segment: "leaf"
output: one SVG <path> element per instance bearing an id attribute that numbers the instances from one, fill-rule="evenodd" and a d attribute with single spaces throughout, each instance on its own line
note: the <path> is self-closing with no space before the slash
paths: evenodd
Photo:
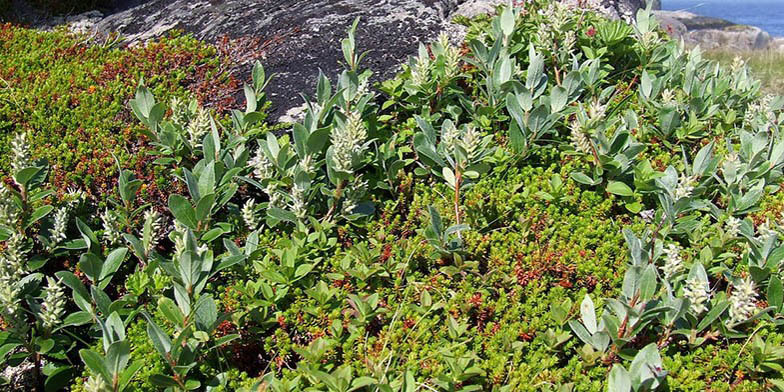
<path id="1" fill-rule="evenodd" d="M 615 364 L 609 374 L 607 386 L 607 392 L 631 392 L 631 381 L 630 376 L 626 369 L 622 366 L 618 364 Z"/>
<path id="2" fill-rule="evenodd" d="M 307 142 L 307 148 L 309 153 L 313 154 L 317 154 L 321 152 L 326 144 L 329 137 L 331 133 L 331 129 L 328 127 L 324 127 L 326 128 L 321 128 L 314 131 L 309 135 Z"/>
<path id="3" fill-rule="evenodd" d="M 198 223 L 209 217 L 213 207 L 216 195 L 213 192 L 202 197 L 196 204 L 194 212 L 194 217 Z"/>
<path id="4" fill-rule="evenodd" d="M 568 93 L 566 89 L 560 86 L 557 86 L 552 89 L 550 98 L 551 112 L 553 113 L 557 113 L 564 109 L 568 101 Z"/>
<path id="5" fill-rule="evenodd" d="M 67 286 L 73 290 L 74 301 L 80 309 L 87 312 L 91 311 L 92 306 L 89 300 L 90 295 L 86 288 L 79 278 L 69 271 L 60 271 L 54 274 Z"/>
<path id="6" fill-rule="evenodd" d="M 453 172 L 450 168 L 446 167 L 442 167 L 442 174 L 446 182 L 450 185 L 452 189 L 456 189 L 456 180 L 455 176 Z"/>
<path id="7" fill-rule="evenodd" d="M 98 256 L 92 253 L 84 253 L 80 258 L 80 260 L 78 264 L 80 268 L 94 284 L 97 284 L 100 275 L 103 262 L 102 262 Z"/>
<path id="8" fill-rule="evenodd" d="M 730 305 L 727 300 L 724 300 L 719 303 L 713 306 L 703 319 L 699 323 L 696 330 L 699 332 L 703 330 L 713 323 Z"/>
<path id="9" fill-rule="evenodd" d="M 169 208 L 176 219 L 189 228 L 193 230 L 197 230 L 198 224 L 195 216 L 195 212 L 189 201 L 181 195 L 174 194 L 170 196 L 168 202 Z"/>
<path id="10" fill-rule="evenodd" d="M 92 315 L 86 311 L 78 311 L 80 312 L 69 313 L 63 321 L 63 327 L 72 326 L 77 326 L 84 325 L 90 323 L 93 319 Z"/>
<path id="11" fill-rule="evenodd" d="M 130 342 L 122 340 L 112 343 L 108 348 L 105 362 L 112 377 L 119 376 L 122 371 L 126 366 L 130 357 Z"/>
<path id="12" fill-rule="evenodd" d="M 598 183 L 585 174 L 581 172 L 573 172 L 570 174 L 570 178 L 571 178 L 577 182 L 587 185 L 593 186 L 597 184 Z"/>
<path id="13" fill-rule="evenodd" d="M 652 298 L 655 292 L 657 284 L 656 271 L 653 264 L 649 264 L 642 273 L 641 277 L 640 288 L 639 286 L 640 293 L 640 297 L 644 302 Z"/>
<path id="14" fill-rule="evenodd" d="M 650 74 L 646 71 L 642 72 L 640 88 L 641 88 L 640 92 L 646 100 L 650 99 L 652 91 L 652 82 Z"/>
<path id="15" fill-rule="evenodd" d="M 297 219 L 296 214 L 290 211 L 275 207 L 267 208 L 267 215 L 275 219 L 292 223 L 296 223 Z"/>
<path id="16" fill-rule="evenodd" d="M 72 366 L 57 366 L 52 372 L 47 374 L 44 387 L 44 392 L 52 392 L 68 390 L 68 385 L 72 382 L 75 372 L 75 368 Z"/>
<path id="17" fill-rule="evenodd" d="M 127 253 L 128 248 L 118 248 L 111 252 L 107 257 L 101 269 L 101 272 L 99 277 L 99 281 L 101 281 L 101 289 L 105 288 L 114 273 L 118 270 L 125 258 Z"/>
<path id="18" fill-rule="evenodd" d="M 588 294 L 586 294 L 580 306 L 581 318 L 585 327 L 590 334 L 593 334 L 597 332 L 597 327 L 595 311 L 594 303 Z"/>
<path id="19" fill-rule="evenodd" d="M 165 387 L 179 387 L 179 385 L 174 378 L 161 374 L 154 374 L 149 377 L 150 384 L 151 383 L 158 386 Z"/>
<path id="20" fill-rule="evenodd" d="M 633 196 L 633 192 L 631 188 L 623 182 L 613 181 L 609 181 L 607 187 L 607 192 L 617 195 L 626 197 Z"/>
<path id="21" fill-rule="evenodd" d="M 88 250 L 94 253 L 100 253 L 100 243 L 94 233 L 87 224 L 77 217 L 76 220 L 77 227 L 84 240 L 87 244 Z"/>
<path id="22" fill-rule="evenodd" d="M 44 169 L 41 167 L 28 167 L 20 170 L 16 173 L 14 177 L 16 182 L 22 186 L 22 187 L 26 187 L 29 182 L 39 173 Z"/>
<path id="23" fill-rule="evenodd" d="M 202 198 L 206 195 L 215 193 L 215 184 L 216 180 L 215 171 L 215 162 L 211 160 L 201 172 L 198 181 L 198 185 L 199 193 Z"/>
<path id="24" fill-rule="evenodd" d="M 180 327 L 184 326 L 185 317 L 182 312 L 177 306 L 173 300 L 167 297 L 161 297 L 158 302 L 158 308 L 161 313 L 167 318 L 167 320 L 176 326 Z"/>
<path id="25" fill-rule="evenodd" d="M 153 345 L 160 354 L 165 357 L 170 352 L 172 343 L 170 339 L 156 323 L 149 316 L 145 314 L 145 318 L 147 318 L 148 324 L 147 331 Z"/>
<path id="26" fill-rule="evenodd" d="M 767 293 L 767 297 L 769 305 L 775 308 L 777 312 L 780 312 L 781 307 L 784 300 L 784 286 L 783 288 L 781 280 L 777 275 L 773 275 L 770 279 L 768 286 Z"/>
<path id="27" fill-rule="evenodd" d="M 201 240 L 208 243 L 216 239 L 221 236 L 224 232 L 222 228 L 217 227 L 210 230 L 201 237 Z"/>
<path id="28" fill-rule="evenodd" d="M 712 154 L 713 146 L 713 141 L 701 148 L 700 150 L 694 159 L 692 173 L 699 176 L 705 176 L 711 168 L 713 166 L 713 158 Z"/>
<path id="29" fill-rule="evenodd" d="M 105 382 L 111 385 L 112 383 L 112 378 L 110 373 L 104 362 L 103 358 L 98 354 L 88 349 L 82 349 L 78 352 L 81 358 L 84 363 L 94 374 L 103 378 Z"/>
<path id="30" fill-rule="evenodd" d="M 36 209 L 31 215 L 28 220 L 24 228 L 28 228 L 36 222 L 44 217 L 53 211 L 54 207 L 51 205 L 46 205 Z"/>
<path id="31" fill-rule="evenodd" d="M 500 23 L 503 34 L 507 37 L 513 33 L 515 26 L 515 18 L 514 11 L 508 6 L 504 8 L 500 17 Z"/>
<path id="32" fill-rule="evenodd" d="M 211 330 L 217 319 L 218 315 L 217 305 L 211 295 L 207 295 L 199 298 L 199 299 L 195 307 L 195 316 L 197 324 L 201 330 Z"/>
<path id="33" fill-rule="evenodd" d="M 124 370 L 120 376 L 118 383 L 119 387 L 119 391 L 125 391 L 128 385 L 134 376 L 143 365 L 143 361 L 134 361 Z"/>

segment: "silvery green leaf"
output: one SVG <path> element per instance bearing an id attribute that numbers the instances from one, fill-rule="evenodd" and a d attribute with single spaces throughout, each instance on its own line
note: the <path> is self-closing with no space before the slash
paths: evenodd
<path id="1" fill-rule="evenodd" d="M 568 93 L 566 89 L 560 86 L 557 86 L 552 89 L 550 99 L 551 113 L 557 113 L 564 109 L 568 101 Z"/>
<path id="2" fill-rule="evenodd" d="M 503 34 L 507 37 L 513 33 L 515 26 L 515 17 L 514 12 L 512 8 L 506 5 L 503 10 L 500 17 L 500 23 Z"/>
<path id="3" fill-rule="evenodd" d="M 640 299 L 644 301 L 650 300 L 654 295 L 656 290 L 657 284 L 657 276 L 655 268 L 653 264 L 649 264 L 645 269 L 640 277 Z"/>
<path id="4" fill-rule="evenodd" d="M 614 364 L 612 369 L 609 374 L 608 379 L 607 388 L 607 392 L 631 392 L 631 381 L 630 376 L 627 370 L 622 366 L 618 364 Z"/>
<path id="5" fill-rule="evenodd" d="M 594 304 L 592 300 L 588 294 L 586 294 L 580 306 L 581 318 L 585 327 L 590 334 L 593 334 L 597 332 L 596 316 Z"/>
<path id="6" fill-rule="evenodd" d="M 653 86 L 652 85 L 651 76 L 647 71 L 643 71 L 641 78 L 641 83 L 640 87 L 641 87 L 640 91 L 643 97 L 647 100 L 649 100 L 651 96 Z"/>
<path id="7" fill-rule="evenodd" d="M 662 361 L 656 343 L 651 343 L 638 352 L 634 358 L 630 367 L 630 372 L 632 384 L 638 388 L 642 387 L 646 390 L 654 390 L 659 386 L 660 380 L 666 373 L 662 366 Z"/>
<path id="8" fill-rule="evenodd" d="M 694 160 L 692 167 L 692 174 L 700 176 L 705 176 L 710 171 L 715 168 L 715 160 L 712 153 L 713 149 L 713 141 L 700 149 Z"/>
<path id="9" fill-rule="evenodd" d="M 457 188 L 456 187 L 456 180 L 455 176 L 453 172 L 450 168 L 446 167 L 442 167 L 442 174 L 445 180 L 450 186 L 453 189 Z"/>

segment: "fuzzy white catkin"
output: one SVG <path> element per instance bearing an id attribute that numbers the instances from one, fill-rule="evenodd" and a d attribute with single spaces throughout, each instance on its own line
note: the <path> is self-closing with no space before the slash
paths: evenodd
<path id="1" fill-rule="evenodd" d="M 19 302 L 17 297 L 19 292 L 16 282 L 3 282 L 2 286 L 0 286 L 0 306 L 2 306 L 2 310 L 3 318 L 5 319 L 15 316 L 19 310 Z"/>
<path id="2" fill-rule="evenodd" d="M 345 123 L 334 128 L 331 134 L 331 139 L 333 150 L 333 162 L 336 170 L 341 172 L 352 173 L 353 167 L 354 157 L 362 153 L 367 147 L 365 143 L 367 132 L 360 114 L 356 110 L 347 114 L 347 119 Z"/>
<path id="3" fill-rule="evenodd" d="M 11 164 L 14 171 L 15 172 L 30 166 L 30 149 L 27 140 L 27 135 L 25 132 L 16 134 L 11 144 L 12 158 Z"/>
<path id="4" fill-rule="evenodd" d="M 101 215 L 102 226 L 103 230 L 102 238 L 106 241 L 111 245 L 114 245 L 120 242 L 122 237 L 119 220 L 115 214 L 111 210 L 106 209 Z"/>
<path id="5" fill-rule="evenodd" d="M 54 219 L 53 226 L 50 230 L 50 240 L 52 245 L 56 245 L 65 240 L 66 236 L 67 214 L 67 208 L 61 207 L 55 214 Z"/>
<path id="6" fill-rule="evenodd" d="M 577 120 L 573 120 L 570 127 L 571 131 L 570 138 L 571 142 L 576 151 L 585 154 L 590 154 L 592 150 L 590 142 L 585 134 L 583 133 L 581 124 Z"/>
<path id="7" fill-rule="evenodd" d="M 263 152 L 261 148 L 258 148 L 253 158 L 251 158 L 249 162 L 250 166 L 254 168 L 253 172 L 254 176 L 260 180 L 264 180 L 272 178 L 274 174 L 274 167 L 272 163 L 266 156 Z"/>
<path id="8" fill-rule="evenodd" d="M 706 303 L 709 301 L 710 297 L 708 282 L 695 278 L 685 280 L 683 289 L 684 297 L 690 301 L 690 310 L 695 314 L 699 315 L 707 310 Z"/>
<path id="9" fill-rule="evenodd" d="M 771 228 L 771 224 L 769 218 L 766 218 L 766 221 L 761 224 L 757 227 L 757 231 L 762 240 L 764 241 L 779 234 L 775 230 Z"/>
<path id="10" fill-rule="evenodd" d="M 46 294 L 42 304 L 40 316 L 45 329 L 51 329 L 59 325 L 65 310 L 66 301 L 63 289 L 59 282 L 50 277 L 47 277 L 48 286 L 44 289 Z"/>
<path id="11" fill-rule="evenodd" d="M 201 108 L 199 108 L 194 118 L 190 120 L 186 129 L 188 136 L 189 144 L 195 148 L 201 146 L 204 137 L 210 130 L 210 126 L 211 118 L 208 110 Z"/>
<path id="12" fill-rule="evenodd" d="M 725 222 L 725 232 L 729 237 L 734 238 L 738 236 L 740 232 L 741 220 L 737 218 L 730 216 Z"/>
<path id="13" fill-rule="evenodd" d="M 451 154 L 454 151 L 457 144 L 460 136 L 460 132 L 454 124 L 450 121 L 445 122 L 442 128 L 441 141 L 443 145 L 446 152 Z"/>
<path id="14" fill-rule="evenodd" d="M 293 211 L 298 218 L 303 219 L 307 214 L 305 196 L 305 190 L 296 184 L 296 183 L 292 186 L 291 191 L 292 201 L 290 206 Z"/>
<path id="15" fill-rule="evenodd" d="M 411 76 L 412 84 L 416 86 L 421 86 L 425 84 L 429 81 L 431 62 L 430 58 L 420 55 L 416 59 L 415 64 L 411 68 Z"/>
<path id="16" fill-rule="evenodd" d="M 187 125 L 190 120 L 191 114 L 189 108 L 188 102 L 177 97 L 172 98 L 170 108 L 171 106 L 172 114 L 171 119 L 174 123 L 184 127 Z"/>
<path id="17" fill-rule="evenodd" d="M 149 253 L 156 247 L 159 242 L 162 233 L 163 223 L 163 218 L 157 211 L 153 210 L 146 210 L 144 216 L 145 226 L 149 224 L 151 229 L 150 232 L 150 240 L 145 251 L 145 252 Z"/>
<path id="18" fill-rule="evenodd" d="M 300 169 L 304 172 L 310 174 L 314 173 L 315 171 L 315 163 L 312 154 L 306 154 L 305 157 L 300 160 L 299 165 Z"/>
<path id="19" fill-rule="evenodd" d="M 264 191 L 267 195 L 269 199 L 268 207 L 281 207 L 281 195 L 278 189 L 278 185 L 274 183 L 270 183 L 265 187 Z"/>
<path id="20" fill-rule="evenodd" d="M 256 214 L 255 209 L 255 200 L 249 198 L 245 203 L 241 211 L 242 218 L 247 228 L 252 231 L 259 227 L 259 220 Z"/>
<path id="21" fill-rule="evenodd" d="M 733 286 L 733 290 L 729 299 L 730 303 L 729 313 L 731 322 L 734 323 L 742 322 L 747 320 L 753 316 L 756 309 L 756 303 L 757 293 L 754 286 L 754 282 L 749 278 L 745 278 L 737 285 Z"/>
<path id="22" fill-rule="evenodd" d="M 439 36 L 438 41 L 439 46 L 443 49 L 443 54 L 445 62 L 445 77 L 448 79 L 455 77 L 459 72 L 460 51 L 450 43 L 449 36 L 445 33 L 442 32 Z"/>
<path id="23" fill-rule="evenodd" d="M 476 152 L 480 142 L 481 136 L 478 130 L 474 126 L 470 125 L 465 125 L 462 134 L 461 138 L 459 142 L 461 146 L 466 152 L 469 158 L 469 159 L 473 158 L 475 152 Z"/>
<path id="24" fill-rule="evenodd" d="M 6 243 L 6 248 L 4 252 L 0 253 L 0 279 L 4 284 L 17 282 L 23 276 L 27 274 L 25 267 L 26 251 L 24 247 L 24 237 L 18 233 L 14 233 Z"/>
<path id="25" fill-rule="evenodd" d="M 662 267 L 662 271 L 666 278 L 670 278 L 681 270 L 683 265 L 683 260 L 680 254 L 680 249 L 677 245 L 669 244 L 664 250 L 665 258 L 665 262 Z"/>
<path id="26" fill-rule="evenodd" d="M 65 199 L 69 208 L 71 208 L 78 204 L 86 198 L 86 193 L 82 190 L 77 188 L 73 188 L 69 187 L 66 194 Z"/>
<path id="27" fill-rule="evenodd" d="M 687 197 L 691 196 L 694 189 L 694 185 L 696 181 L 696 176 L 686 176 L 685 174 L 681 174 L 679 181 L 674 193 L 674 197 L 676 201 Z"/>
<path id="28" fill-rule="evenodd" d="M 19 217 L 18 208 L 11 197 L 10 192 L 5 186 L 0 185 L 0 224 L 9 227 L 15 227 Z"/>
<path id="29" fill-rule="evenodd" d="M 174 228 L 170 234 L 170 238 L 173 242 L 175 246 L 175 254 L 178 258 L 184 253 L 186 245 L 185 244 L 185 238 L 186 228 L 176 220 L 174 220 Z"/>
<path id="30" fill-rule="evenodd" d="M 97 376 L 90 376 L 84 384 L 84 388 L 85 392 L 110 392 L 111 388 L 101 377 Z"/>
<path id="31" fill-rule="evenodd" d="M 3 320 L 6 323 L 8 331 L 18 335 L 23 335 L 31 328 L 24 318 L 20 305 L 19 293 L 20 291 L 17 282 L 4 282 L 0 286 L 0 314 Z"/>

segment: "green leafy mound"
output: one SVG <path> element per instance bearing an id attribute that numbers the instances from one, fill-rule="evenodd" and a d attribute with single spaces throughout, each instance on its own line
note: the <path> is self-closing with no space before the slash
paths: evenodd
<path id="1" fill-rule="evenodd" d="M 126 105 L 141 80 L 155 86 L 154 91 L 163 98 L 184 97 L 194 94 L 199 100 L 221 112 L 234 105 L 232 95 L 239 84 L 229 72 L 232 64 L 214 48 L 187 36 L 174 36 L 129 49 L 119 49 L 108 45 L 90 45 L 81 37 L 62 31 L 44 32 L 3 24 L 0 28 L 0 135 L 0 169 L 7 173 L 11 163 L 11 141 L 18 132 L 28 132 L 32 152 L 36 157 L 47 159 L 52 166 L 51 183 L 62 192 L 69 188 L 82 189 L 99 201 L 105 203 L 105 195 L 115 186 L 117 173 L 114 156 L 148 182 L 140 198 L 153 202 L 172 190 L 165 179 L 155 175 L 146 155 L 150 145 L 142 138 L 137 137 L 141 129 Z"/>
<path id="2" fill-rule="evenodd" d="M 649 11 L 641 10 L 632 26 L 558 3 L 538 1 L 499 10 L 497 17 L 470 21 L 467 43 L 456 48 L 445 38 L 421 47 L 397 78 L 380 84 L 384 99 L 371 89 L 355 48 L 354 24 L 342 44 L 346 68 L 334 85 L 322 74 L 302 120 L 280 135 L 264 124 L 266 74 L 259 63 L 253 69 L 253 83 L 244 87 L 246 106 L 220 121 L 193 100 L 160 98 L 151 77 L 128 103 L 150 145 L 147 168 L 176 187 L 164 207 L 143 204 L 138 196 L 148 179 L 135 176 L 120 159 L 119 179 L 106 209 L 83 215 L 79 197 L 56 198 L 49 189 L 46 163 L 32 159 L 21 134 L 10 144 L 10 176 L 0 207 L 0 239 L 4 240 L 0 269 L 5 364 L 33 361 L 40 384 L 53 390 L 65 384 L 78 391 L 227 390 L 318 391 L 530 391 L 766 390 L 784 387 L 781 319 L 784 305 L 781 183 L 784 154 L 782 99 L 766 96 L 741 62 L 725 69 L 663 37 Z M 69 292 L 69 302 L 56 301 L 62 291 Z"/>

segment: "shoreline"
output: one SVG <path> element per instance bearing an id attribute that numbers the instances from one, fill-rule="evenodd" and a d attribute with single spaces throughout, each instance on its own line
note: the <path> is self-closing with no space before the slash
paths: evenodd
<path id="1" fill-rule="evenodd" d="M 685 43 L 699 46 L 706 49 L 723 48 L 730 48 L 738 50 L 774 50 L 779 51 L 784 50 L 784 37 L 773 35 L 760 27 L 735 23 L 726 19 L 702 15 L 687 11 L 656 10 L 654 13 L 660 23 L 662 28 L 675 39 L 683 39 Z"/>

